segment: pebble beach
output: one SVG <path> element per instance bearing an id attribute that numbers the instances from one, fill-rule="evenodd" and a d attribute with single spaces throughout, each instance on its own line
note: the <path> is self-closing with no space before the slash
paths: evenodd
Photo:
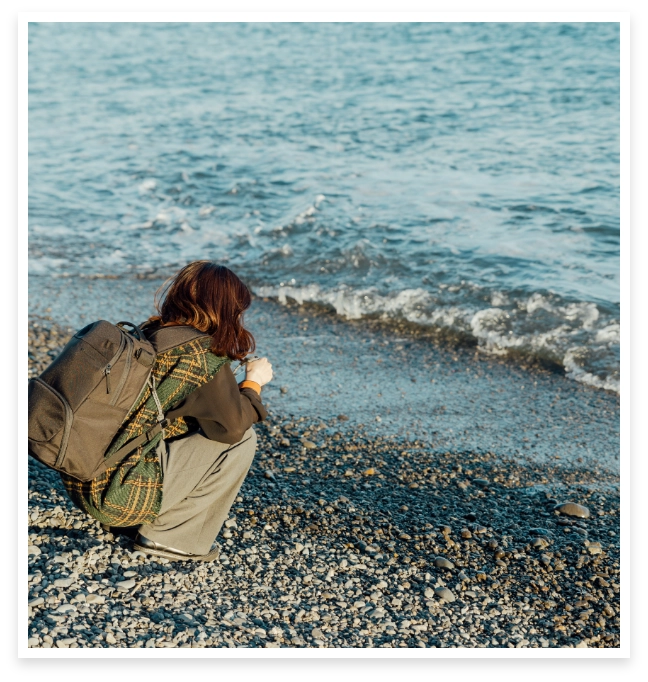
<path id="1" fill-rule="evenodd" d="M 154 313 L 154 295 L 169 277 L 192 260 L 208 259 L 232 268 L 254 295 L 244 322 L 257 341 L 255 354 L 271 361 L 275 377 L 262 391 L 269 418 L 257 426 L 258 448 L 252 468 L 219 536 L 220 556 L 214 563 L 169 562 L 135 551 L 128 533 L 102 527 L 71 504 L 56 473 L 29 458 L 27 577 L 28 645 L 31 649 L 224 648 L 357 649 L 616 649 L 614 657 L 630 650 L 626 629 L 621 640 L 620 519 L 620 448 L 620 139 L 622 23 L 610 21 L 413 22 L 28 22 L 29 140 L 29 378 L 43 371 L 75 331 L 96 320 L 141 322 Z"/>
<path id="2" fill-rule="evenodd" d="M 600 648 L 620 646 L 619 481 L 616 469 L 586 458 L 534 456 L 508 449 L 466 447 L 437 433 L 424 438 L 368 420 L 361 424 L 340 400 L 325 409 L 291 413 L 285 408 L 294 385 L 278 385 L 268 395 L 269 419 L 255 427 L 260 441 L 254 464 L 219 538 L 222 553 L 215 563 L 168 562 L 134 551 L 129 536 L 107 532 L 71 504 L 56 473 L 29 459 L 29 586 L 29 646 L 34 648 L 141 647 L 220 648 L 224 647 L 405 648 L 462 647 Z M 72 331 L 43 316 L 32 316 L 29 329 L 30 377 L 39 374 L 64 344 Z M 273 316 L 277 338 L 309 323 L 314 338 L 330 323 L 307 310 L 287 311 L 258 301 L 256 323 Z M 526 369 L 532 380 L 553 382 L 607 402 L 612 415 L 619 398 L 578 385 L 540 369 Z M 430 349 L 441 361 L 459 352 Z M 341 328 L 353 349 L 353 328 Z M 508 371 L 505 363 L 492 367 L 491 374 Z"/>

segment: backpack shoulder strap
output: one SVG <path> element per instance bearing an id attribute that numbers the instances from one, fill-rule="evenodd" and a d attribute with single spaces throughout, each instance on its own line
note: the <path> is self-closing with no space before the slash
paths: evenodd
<path id="1" fill-rule="evenodd" d="M 163 421 L 159 422 L 145 433 L 132 440 L 104 460 L 105 467 L 108 469 L 122 461 L 132 452 L 142 445 L 154 439 L 164 428 L 168 427 L 173 420 L 164 419 Z"/>
<path id="2" fill-rule="evenodd" d="M 183 325 L 156 328 L 150 331 L 145 330 L 148 339 L 158 355 L 173 348 L 184 344 L 195 339 L 208 336 L 208 335 L 192 327 Z"/>

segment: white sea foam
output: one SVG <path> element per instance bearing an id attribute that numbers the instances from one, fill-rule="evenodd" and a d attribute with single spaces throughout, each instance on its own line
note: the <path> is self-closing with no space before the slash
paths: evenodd
<path id="1" fill-rule="evenodd" d="M 509 303 L 509 299 L 506 293 L 500 291 L 496 291 L 491 294 L 491 305 L 494 307 L 498 307 L 503 305 L 507 305 Z"/>
<path id="2" fill-rule="evenodd" d="M 553 307 L 549 302 L 542 294 L 535 292 L 537 293 L 532 294 L 526 302 L 526 307 L 527 313 L 532 314 L 537 310 L 542 309 L 553 313 L 554 309 Z"/>
<path id="3" fill-rule="evenodd" d="M 296 216 L 293 220 L 293 224 L 299 225 L 302 224 L 310 218 L 315 214 L 317 210 L 315 206 L 309 206 L 309 207 Z"/>
<path id="4" fill-rule="evenodd" d="M 473 333 L 478 340 L 483 348 L 496 354 L 505 354 L 507 348 L 518 347 L 523 343 L 523 339 L 514 336 L 509 333 L 509 326 L 510 314 L 499 308 L 490 308 L 477 311 L 472 317 L 470 324 Z"/>
<path id="5" fill-rule="evenodd" d="M 58 273 L 62 268 L 69 264 L 69 260 L 49 257 L 44 257 L 36 258 L 30 257 L 28 261 L 28 271 L 30 275 L 49 275 Z"/>
<path id="6" fill-rule="evenodd" d="M 599 311 L 595 304 L 590 302 L 581 302 L 577 303 L 572 303 L 559 308 L 560 311 L 567 320 L 578 320 L 582 322 L 582 327 L 585 329 L 592 329 L 599 316 Z"/>
<path id="7" fill-rule="evenodd" d="M 607 326 L 596 332 L 595 341 L 599 343 L 620 343 L 620 328 L 619 324 L 615 323 Z"/>
<path id="8" fill-rule="evenodd" d="M 620 384 L 619 380 L 609 377 L 601 378 L 583 369 L 578 363 L 579 356 L 588 350 L 582 347 L 576 347 L 568 350 L 563 359 L 563 363 L 567 377 L 582 383 L 598 388 L 618 393 L 620 392 Z"/>
<path id="9" fill-rule="evenodd" d="M 152 178 L 148 178 L 141 183 L 138 187 L 139 192 L 143 194 L 155 190 L 157 186 L 157 181 Z"/>

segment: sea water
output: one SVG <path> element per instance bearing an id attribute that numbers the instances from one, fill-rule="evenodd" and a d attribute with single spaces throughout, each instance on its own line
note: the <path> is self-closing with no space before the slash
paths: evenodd
<path id="1" fill-rule="evenodd" d="M 469 338 L 487 353 L 539 356 L 564 368 L 568 377 L 615 392 L 619 385 L 619 26 L 615 23 L 334 23 L 31 23 L 29 27 L 29 265 L 33 291 L 46 292 L 50 278 L 160 279 L 192 259 L 211 258 L 236 270 L 259 295 L 324 305 L 349 318 L 375 317 L 400 320 Z"/>

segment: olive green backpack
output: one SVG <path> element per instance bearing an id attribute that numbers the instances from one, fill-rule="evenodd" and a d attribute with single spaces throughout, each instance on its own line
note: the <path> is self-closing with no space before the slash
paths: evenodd
<path id="1" fill-rule="evenodd" d="M 151 371 L 157 356 L 154 346 L 137 326 L 127 322 L 115 324 L 101 320 L 85 327 L 76 333 L 58 356 L 40 376 L 29 381 L 28 434 L 30 455 L 49 467 L 83 481 L 92 480 L 144 443 L 150 440 L 168 425 L 160 408 Z M 147 385 L 151 387 L 158 409 L 158 423 L 146 433 L 132 440 L 108 458 L 103 456 Z M 194 329 L 196 337 L 204 334 Z"/>

